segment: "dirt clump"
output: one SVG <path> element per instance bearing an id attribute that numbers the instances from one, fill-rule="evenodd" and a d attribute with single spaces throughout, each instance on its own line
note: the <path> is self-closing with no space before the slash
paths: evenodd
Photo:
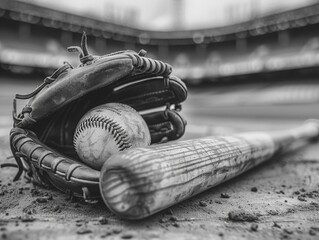
<path id="1" fill-rule="evenodd" d="M 204 207 L 208 206 L 207 205 L 207 203 L 203 201 L 200 201 L 199 204 L 199 206 Z"/>
<path id="2" fill-rule="evenodd" d="M 223 198 L 230 198 L 230 195 L 226 193 L 221 193 L 220 197 Z"/>
<path id="3" fill-rule="evenodd" d="M 258 220 L 258 216 L 256 214 L 242 210 L 233 210 L 235 211 L 230 211 L 228 214 L 228 219 L 232 221 L 243 222 L 251 222 L 256 221 Z"/>
<path id="4" fill-rule="evenodd" d="M 252 232 L 253 230 L 255 233 L 258 229 L 258 224 L 257 223 L 253 223 L 250 228 Z"/>

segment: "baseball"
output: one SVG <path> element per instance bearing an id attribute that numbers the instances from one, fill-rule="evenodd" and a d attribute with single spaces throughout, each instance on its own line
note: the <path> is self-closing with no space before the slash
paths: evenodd
<path id="1" fill-rule="evenodd" d="M 75 149 L 80 159 L 85 163 L 95 169 L 100 170 L 106 160 L 113 154 L 130 148 L 139 147 L 150 145 L 151 139 L 149 130 L 147 124 L 137 111 L 127 105 L 118 103 L 108 103 L 96 107 L 92 109 L 82 117 L 77 126 L 74 135 L 73 141 Z"/>

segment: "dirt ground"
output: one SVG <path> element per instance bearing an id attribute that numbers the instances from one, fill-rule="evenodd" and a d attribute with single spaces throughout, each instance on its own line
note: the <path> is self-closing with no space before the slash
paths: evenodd
<path id="1" fill-rule="evenodd" d="M 314 143 L 302 149 L 283 156 L 274 158 L 260 166 L 240 176 L 148 218 L 140 221 L 127 221 L 120 219 L 108 210 L 103 202 L 93 203 L 86 203 L 77 199 L 73 199 L 55 190 L 45 189 L 33 185 L 22 178 L 16 182 L 11 182 L 17 169 L 11 168 L 0 169 L 0 239 L 145 239 L 300 239 L 319 239 L 319 143 Z M 282 119 L 256 119 L 249 117 L 235 119 L 222 117 L 216 118 L 216 108 L 208 112 L 208 103 L 213 104 L 217 100 L 210 95 L 200 93 L 200 97 L 195 94 L 189 96 L 188 104 L 184 105 L 183 112 L 188 122 L 188 127 L 184 139 L 217 134 L 230 134 L 237 131 L 247 131 L 277 129 L 282 129 L 297 126 L 302 120 L 289 117 Z M 7 157 L 11 155 L 9 147 L 7 134 L 11 120 L 10 116 L 12 94 L 17 92 L 22 93 L 30 92 L 34 88 L 34 84 L 8 81 L 1 85 L 0 103 L 1 107 L 0 126 L 0 163 L 8 162 Z M 317 105 L 310 105 L 305 108 L 316 113 Z M 304 113 L 299 108 L 292 113 L 300 112 L 300 116 L 310 116 Z M 287 113 L 287 106 L 280 107 L 280 112 Z M 238 112 L 243 111 L 247 115 L 246 109 L 236 107 Z M 264 108 L 260 108 L 259 112 L 271 113 Z M 254 109 L 249 111 L 256 115 Z M 227 113 L 232 111 L 225 109 Z M 273 109 L 272 104 L 269 108 Z"/>
<path id="2" fill-rule="evenodd" d="M 86 203 L 77 199 L 71 199 L 67 196 L 55 190 L 45 189 L 32 185 L 23 178 L 16 182 L 11 182 L 17 169 L 11 168 L 0 169 L 0 239 L 136 239 L 299 239 L 319 239 L 319 150 L 318 143 L 314 143 L 300 150 L 275 158 L 240 176 L 159 213 L 144 220 L 136 221 L 127 221 L 119 218 L 109 211 L 102 201 L 97 203 Z M 8 137 L 0 137 L 0 163 L 7 162 L 6 157 L 11 155 L 8 144 Z M 186 133 L 186 138 L 194 137 Z M 211 128 L 210 133 L 215 131 Z"/>

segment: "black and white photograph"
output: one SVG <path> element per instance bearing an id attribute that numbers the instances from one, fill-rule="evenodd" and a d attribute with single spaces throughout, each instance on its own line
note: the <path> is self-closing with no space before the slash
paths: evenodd
<path id="1" fill-rule="evenodd" d="M 295 240 L 319 240 L 319 0 L 313 0 L 121 0 L 0 0 L 0 240 L 90 240 L 94 239 L 179 240 Z"/>

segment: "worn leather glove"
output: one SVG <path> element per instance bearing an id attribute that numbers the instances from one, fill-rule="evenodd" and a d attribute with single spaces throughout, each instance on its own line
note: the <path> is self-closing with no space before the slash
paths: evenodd
<path id="1" fill-rule="evenodd" d="M 31 93 L 26 95 L 17 94 L 14 100 L 13 119 L 15 124 L 10 133 L 11 149 L 18 166 L 19 170 L 14 180 L 18 180 L 23 172 L 35 183 L 49 187 L 54 187 L 64 192 L 87 199 L 94 199 L 99 197 L 99 180 L 100 172 L 84 164 L 77 155 L 73 146 L 73 137 L 77 124 L 83 115 L 94 107 L 105 103 L 114 102 L 123 103 L 129 105 L 139 112 L 146 122 L 150 131 L 152 144 L 178 139 L 184 134 L 186 121 L 177 113 L 181 110 L 181 103 L 187 98 L 187 89 L 184 83 L 175 76 L 171 75 L 172 69 L 170 65 L 157 60 L 145 57 L 146 52 L 142 50 L 138 53 L 128 50 L 100 56 L 91 56 L 87 49 L 87 39 L 84 33 L 80 47 L 69 47 L 70 52 L 79 52 L 81 65 L 74 67 L 67 63 L 58 69 L 49 77 L 45 78 L 43 83 Z M 30 99 L 27 105 L 17 114 L 16 101 L 21 99 Z"/>

